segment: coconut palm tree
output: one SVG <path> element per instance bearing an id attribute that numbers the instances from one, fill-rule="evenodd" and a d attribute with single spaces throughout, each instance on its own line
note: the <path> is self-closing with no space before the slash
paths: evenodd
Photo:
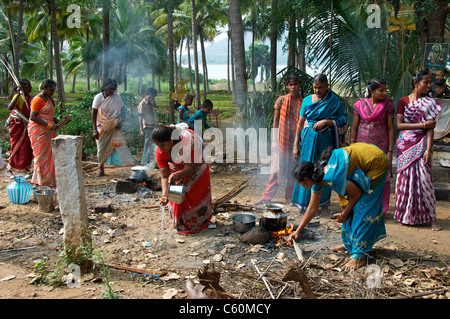
<path id="1" fill-rule="evenodd" d="M 245 60 L 244 32 L 240 4 L 240 0 L 229 0 L 230 21 L 231 31 L 231 40 L 235 65 L 236 91 L 236 101 L 238 108 L 243 109 L 247 101 L 248 90 L 247 85 L 247 78 Z"/>
<path id="2" fill-rule="evenodd" d="M 164 47 L 163 43 L 156 35 L 156 30 L 153 26 L 148 24 L 148 18 L 139 7 L 131 5 L 127 0 L 118 0 L 116 9 L 111 12 L 111 23 L 112 27 L 111 34 L 110 56 L 115 61 L 114 66 L 114 74 L 119 83 L 123 81 L 125 92 L 127 89 L 127 69 L 134 64 L 139 63 L 144 66 L 149 70 L 151 65 L 159 61 L 159 56 L 164 57 Z"/>

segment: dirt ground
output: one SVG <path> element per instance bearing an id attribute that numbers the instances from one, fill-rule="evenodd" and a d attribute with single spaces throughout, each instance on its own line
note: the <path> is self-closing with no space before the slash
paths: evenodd
<path id="1" fill-rule="evenodd" d="M 102 299 L 107 289 L 104 279 L 111 284 L 115 296 L 127 299 L 187 299 L 185 285 L 187 280 L 196 277 L 199 270 L 211 262 L 221 274 L 221 284 L 227 292 L 239 298 L 271 298 L 262 280 L 257 281 L 248 274 L 258 277 L 253 262 L 262 270 L 268 269 L 266 276 L 280 280 L 292 260 L 296 259 L 294 249 L 289 246 L 275 247 L 274 243 L 259 245 L 244 244 L 239 239 L 240 235 L 233 230 L 230 217 L 235 211 L 216 212 L 212 218 L 216 228 L 207 229 L 195 235 L 182 236 L 175 233 L 166 211 L 164 216 L 157 204 L 160 192 L 141 187 L 134 194 L 117 194 L 114 190 L 115 181 L 129 177 L 130 168 L 106 169 L 106 176 L 97 179 L 85 175 L 85 185 L 90 227 L 95 247 L 106 264 L 156 271 L 165 271 L 167 275 L 157 278 L 112 268 L 108 277 L 98 271 L 83 276 L 79 287 L 71 288 L 66 284 L 55 286 L 29 283 L 37 276 L 33 268 L 37 260 L 44 260 L 49 268 L 54 268 L 62 250 L 63 226 L 58 209 L 50 213 L 41 212 L 37 203 L 31 201 L 24 205 L 15 205 L 10 202 L 5 188 L 11 181 L 4 170 L 0 172 L 1 189 L 0 200 L 0 299 Z M 367 276 L 367 266 L 351 274 L 339 270 L 349 255 L 342 253 L 331 253 L 328 248 L 340 243 L 339 224 L 327 217 L 316 218 L 308 229 L 310 234 L 298 242 L 308 262 L 305 270 L 313 291 L 321 298 L 387 298 L 399 296 L 407 296 L 443 289 L 440 293 L 430 293 L 426 298 L 448 299 L 450 248 L 450 206 L 448 202 L 437 202 L 437 218 L 443 229 L 437 232 L 432 231 L 430 225 L 412 227 L 399 225 L 393 218 L 394 195 L 391 193 L 391 209 L 386 218 L 387 238 L 377 243 L 373 253 L 376 258 L 371 264 L 379 265 L 384 273 L 380 289 L 368 292 L 356 278 Z M 268 176 L 259 174 L 259 168 L 242 164 L 212 164 L 211 172 L 213 200 L 222 197 L 243 181 L 249 181 L 249 186 L 230 201 L 238 204 L 251 206 L 263 192 Z M 299 298 L 302 289 L 296 284 L 275 285 L 271 287 L 280 298 Z M 288 213 L 289 223 L 298 225 L 301 215 L 286 203 L 284 210 Z M 94 206 L 100 201 L 112 201 L 112 211 L 96 212 Z M 331 210 L 338 210 L 337 199 L 333 194 Z M 284 199 L 274 199 L 283 203 Z"/>

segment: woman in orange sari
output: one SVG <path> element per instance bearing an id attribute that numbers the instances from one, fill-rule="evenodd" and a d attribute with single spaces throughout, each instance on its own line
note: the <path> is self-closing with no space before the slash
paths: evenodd
<path id="1" fill-rule="evenodd" d="M 8 165 L 8 169 L 14 174 L 20 174 L 24 175 L 30 172 L 32 167 L 33 153 L 27 130 L 27 122 L 14 116 L 12 116 L 9 124 L 10 144 L 11 144 L 10 155 Z M 32 88 L 30 81 L 26 79 L 22 79 L 19 83 L 21 85 L 15 90 L 17 91 L 8 107 L 11 111 L 11 115 L 15 115 L 18 111 L 27 119 L 29 120 L 31 109 L 31 96 L 28 94 L 31 92 Z"/>
<path id="2" fill-rule="evenodd" d="M 272 142 L 272 159 L 270 176 L 266 185 L 266 189 L 261 198 L 256 204 L 269 201 L 275 196 L 280 185 L 286 184 L 285 194 L 285 198 L 288 202 L 291 198 L 295 183 L 293 179 L 289 178 L 292 171 L 296 164 L 296 161 L 292 155 L 296 126 L 299 119 L 300 110 L 303 99 L 300 93 L 302 82 L 301 78 L 297 74 L 293 73 L 286 76 L 284 83 L 290 92 L 286 95 L 280 96 L 277 100 L 274 107 L 274 116 L 272 128 L 278 129 L 278 134 L 274 134 Z M 278 152 L 275 151 L 278 146 Z"/>
<path id="3" fill-rule="evenodd" d="M 33 151 L 34 159 L 34 168 L 31 182 L 41 186 L 56 187 L 55 173 L 51 139 L 56 136 L 55 125 L 59 120 L 53 117 L 54 111 L 54 103 L 51 97 L 55 93 L 56 84 L 52 79 L 46 79 L 40 86 L 41 92 L 32 99 L 31 104 L 31 109 L 30 120 L 28 126 L 28 133 Z M 49 130 L 53 130 L 51 133 L 44 136 L 43 133 Z"/>

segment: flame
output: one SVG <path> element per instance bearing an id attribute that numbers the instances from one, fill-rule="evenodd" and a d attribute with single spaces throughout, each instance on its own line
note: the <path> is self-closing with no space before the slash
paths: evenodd
<path id="1" fill-rule="evenodd" d="M 279 231 L 272 231 L 271 233 L 273 237 L 277 242 L 275 246 L 277 247 L 281 245 L 289 245 L 289 244 L 283 237 L 283 236 L 287 236 L 293 233 L 293 228 L 294 228 L 293 224 L 288 224 L 290 225 L 286 228 Z"/>

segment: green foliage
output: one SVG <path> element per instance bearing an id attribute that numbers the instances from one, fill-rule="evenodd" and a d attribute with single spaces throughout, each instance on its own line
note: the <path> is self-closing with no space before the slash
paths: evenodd
<path id="1" fill-rule="evenodd" d="M 69 123 L 61 128 L 60 134 L 82 136 L 83 140 L 83 151 L 84 155 L 92 155 L 96 154 L 96 143 L 92 135 L 92 130 L 91 109 L 93 98 L 99 92 L 93 91 L 86 93 L 83 98 L 79 103 L 71 104 L 66 104 L 64 108 L 58 107 L 55 110 L 55 116 L 58 118 L 68 115 L 72 116 L 73 120 Z"/>

